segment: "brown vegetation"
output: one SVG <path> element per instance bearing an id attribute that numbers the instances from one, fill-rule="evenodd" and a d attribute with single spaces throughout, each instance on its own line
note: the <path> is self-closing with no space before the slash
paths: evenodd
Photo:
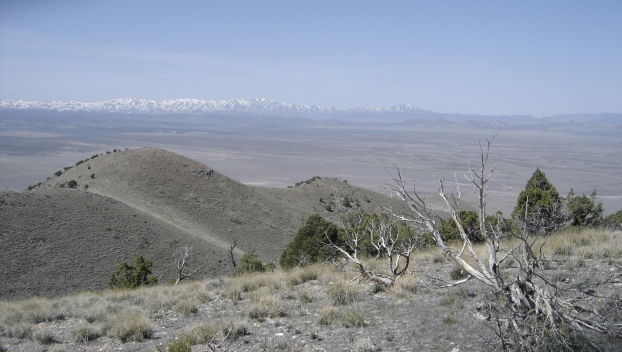
<path id="1" fill-rule="evenodd" d="M 493 338 L 493 334 L 471 320 L 471 315 L 478 301 L 485 299 L 485 291 L 470 282 L 463 286 L 442 290 L 426 284 L 424 279 L 431 275 L 448 278 L 453 266 L 438 248 L 413 252 L 411 259 L 414 271 L 399 278 L 390 289 L 380 290 L 368 281 L 355 280 L 359 273 L 334 265 L 320 264 L 286 272 L 277 269 L 273 272 L 188 282 L 173 286 L 163 285 L 129 291 L 86 292 L 70 296 L 54 298 L 38 298 L 0 303 L 0 346 L 10 351 L 79 350 L 94 348 L 129 350 L 161 349 L 184 342 L 204 350 L 228 337 L 222 346 L 237 351 L 254 351 L 264 347 L 268 350 L 306 350 L 323 349 L 356 351 L 368 346 L 372 350 L 448 350 L 489 351 L 492 347 L 485 344 L 481 337 Z M 622 271 L 622 233 L 591 229 L 586 231 L 571 231 L 552 235 L 542 249 L 548 265 L 544 273 L 562 279 L 576 275 L 589 275 L 596 266 L 610 273 Z M 364 265 L 381 270 L 385 267 L 385 262 L 367 258 Z M 603 338 L 604 350 L 615 350 L 617 341 Z M 475 251 L 485 252 L 485 245 L 475 245 Z M 512 241 L 502 245 L 511 248 Z"/>

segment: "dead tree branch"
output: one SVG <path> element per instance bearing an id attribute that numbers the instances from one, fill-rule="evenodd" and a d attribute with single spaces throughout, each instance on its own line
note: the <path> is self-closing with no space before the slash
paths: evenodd
<path id="1" fill-rule="evenodd" d="M 192 270 L 190 269 L 189 260 L 194 248 L 191 246 L 185 246 L 180 249 L 177 258 L 177 277 L 174 285 L 176 285 L 181 281 L 192 276 L 197 273 L 204 268 L 207 263 L 207 260 L 201 265 L 197 268 Z"/>
<path id="2" fill-rule="evenodd" d="M 457 181 L 455 188 L 447 194 L 444 180 L 438 180 L 438 193 L 444 201 L 447 213 L 458 229 L 461 241 L 457 244 L 449 244 L 443 240 L 439 231 L 440 223 L 439 218 L 417 192 L 414 183 L 410 191 L 402 171 L 398 167 L 392 175 L 393 182 L 387 188 L 404 201 L 412 212 L 408 214 L 388 210 L 394 217 L 406 221 L 421 233 L 427 233 L 436 245 L 467 274 L 467 278 L 453 282 L 442 282 L 441 287 L 455 286 L 474 279 L 491 289 L 489 304 L 479 306 L 475 315 L 488 322 L 488 326 L 494 331 L 503 350 L 533 351 L 555 349 L 570 351 L 584 345 L 598 349 L 598 344 L 590 332 L 604 334 L 613 338 L 622 338 L 622 325 L 620 321 L 622 302 L 618 295 L 597 295 L 598 290 L 612 285 L 619 278 L 611 276 L 608 280 L 576 283 L 559 283 L 546 276 L 542 268 L 544 242 L 538 245 L 536 229 L 545 225 L 536 217 L 525 216 L 524 224 L 515 224 L 516 231 L 504 233 L 498 223 L 494 226 L 488 224 L 486 198 L 489 193 L 488 183 L 498 166 L 501 151 L 490 166 L 491 146 L 496 136 L 484 143 L 475 141 L 480 153 L 477 165 L 469 166 L 465 177 L 473 188 L 478 211 L 480 237 L 485 239 L 485 256 L 480 256 L 468 236 L 461 221 L 458 208 L 462 195 Z M 564 225 L 563 209 L 547 209 L 548 214 L 558 210 L 560 219 L 552 224 L 557 229 Z M 501 244 L 505 238 L 518 238 L 518 244 L 505 250 Z M 510 258 L 517 263 L 517 269 L 505 269 L 501 264 Z"/>

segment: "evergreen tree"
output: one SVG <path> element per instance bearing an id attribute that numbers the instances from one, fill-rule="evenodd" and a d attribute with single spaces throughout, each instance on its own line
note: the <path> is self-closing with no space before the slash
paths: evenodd
<path id="1" fill-rule="evenodd" d="M 538 167 L 527 183 L 525 188 L 519 195 L 517 204 L 511 216 L 520 224 L 527 227 L 528 231 L 534 234 L 541 235 L 546 235 L 561 227 L 567 219 L 559 194 L 555 187 L 551 184 L 544 173 Z"/>
<path id="2" fill-rule="evenodd" d="M 460 210 L 459 215 L 462 225 L 468 237 L 471 242 L 483 242 L 485 238 L 481 237 L 478 213 L 474 211 Z M 460 233 L 457 226 L 453 220 L 451 219 L 443 222 L 442 226 L 438 229 L 444 241 L 453 240 L 460 240 Z"/>
<path id="3" fill-rule="evenodd" d="M 240 259 L 240 270 L 245 273 L 264 272 L 265 270 L 263 263 L 258 259 L 258 255 L 254 253 L 245 253 Z"/>
<path id="4" fill-rule="evenodd" d="M 280 264 L 283 269 L 288 269 L 293 268 L 301 264 L 307 264 L 319 262 L 328 259 L 334 255 L 334 250 L 324 244 L 330 241 L 336 244 L 342 243 L 339 229 L 337 225 L 325 219 L 321 216 L 317 214 L 312 214 L 298 231 L 294 238 L 283 251 L 280 258 Z"/>
<path id="5" fill-rule="evenodd" d="M 603 219 L 602 216 L 604 211 L 602 203 L 595 203 L 596 193 L 595 189 L 588 198 L 585 194 L 576 197 L 573 189 L 571 189 L 566 199 L 566 205 L 572 214 L 572 221 L 571 225 L 580 227 L 585 226 L 590 227 L 599 225 Z"/>
<path id="6" fill-rule="evenodd" d="M 141 256 L 139 256 L 135 259 L 133 267 L 125 262 L 121 263 L 115 272 L 111 276 L 109 282 L 109 288 L 122 288 L 133 289 L 145 285 L 153 285 L 157 284 L 157 277 L 151 273 L 152 261 Z"/>

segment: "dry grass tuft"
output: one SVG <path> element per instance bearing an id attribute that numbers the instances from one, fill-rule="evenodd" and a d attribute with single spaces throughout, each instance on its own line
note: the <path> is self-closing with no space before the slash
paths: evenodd
<path id="1" fill-rule="evenodd" d="M 358 296 L 358 289 L 355 285 L 348 283 L 341 282 L 328 286 L 326 291 L 328 296 L 332 301 L 336 305 L 345 305 L 350 304 L 355 302 Z"/>
<path id="2" fill-rule="evenodd" d="M 318 265 L 314 265 L 306 266 L 302 268 L 297 268 L 290 271 L 286 274 L 286 282 L 288 287 L 291 287 L 306 283 L 306 282 L 318 279 L 325 266 L 326 265 Z"/>
<path id="3" fill-rule="evenodd" d="M 419 283 L 419 279 L 413 275 L 403 275 L 394 282 L 393 286 L 389 288 L 389 293 L 396 297 L 401 298 L 407 298 L 417 293 Z"/>
<path id="4" fill-rule="evenodd" d="M 364 310 L 356 307 L 349 307 L 340 315 L 340 320 L 342 324 L 345 328 L 356 327 L 364 327 L 368 325 L 365 319 L 366 316 Z"/>
<path id="5" fill-rule="evenodd" d="M 248 312 L 248 316 L 253 319 L 274 318 L 281 317 L 285 316 L 285 306 L 280 298 L 276 296 L 272 295 L 262 295 L 258 294 L 251 297 L 251 304 L 250 308 Z"/>
<path id="6" fill-rule="evenodd" d="M 95 326 L 87 322 L 81 321 L 75 325 L 71 331 L 71 335 L 74 343 L 87 343 L 96 339 L 103 335 L 102 326 Z"/>
<path id="7" fill-rule="evenodd" d="M 39 326 L 33 333 L 32 336 L 33 340 L 41 344 L 51 344 L 57 342 L 57 339 L 54 334 L 52 330 L 48 328 Z"/>
<path id="8" fill-rule="evenodd" d="M 319 324 L 322 325 L 330 325 L 337 321 L 341 316 L 341 314 L 338 308 L 333 306 L 326 306 L 328 307 L 323 307 L 320 311 L 320 317 Z"/>
<path id="9" fill-rule="evenodd" d="M 130 341 L 142 341 L 149 338 L 153 335 L 153 330 L 151 326 L 151 321 L 147 315 L 142 310 L 134 308 L 114 314 L 108 318 L 104 329 L 109 332 L 109 334 L 117 338 L 124 343 Z"/>

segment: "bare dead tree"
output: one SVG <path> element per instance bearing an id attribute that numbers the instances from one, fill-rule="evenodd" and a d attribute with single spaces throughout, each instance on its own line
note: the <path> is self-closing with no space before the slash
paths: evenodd
<path id="1" fill-rule="evenodd" d="M 232 325 L 231 327 L 224 330 L 215 334 L 207 345 L 210 351 L 215 352 L 228 340 L 232 333 L 234 329 Z M 226 347 L 225 351 L 229 349 L 227 348 Z M 219 335 L 221 336 L 219 340 Z"/>
<path id="2" fill-rule="evenodd" d="M 192 276 L 200 271 L 207 264 L 207 260 L 201 265 L 195 269 L 190 269 L 189 260 L 194 248 L 191 246 L 185 246 L 179 249 L 177 257 L 177 276 L 176 281 L 174 285 L 177 285 L 181 281 Z"/>
<path id="3" fill-rule="evenodd" d="M 406 273 L 410 262 L 410 256 L 419 243 L 417 235 L 402 222 L 392 222 L 388 216 L 381 216 L 376 219 L 371 219 L 366 224 L 366 214 L 358 212 L 350 214 L 342 219 L 344 223 L 345 241 L 346 250 L 333 243 L 328 243 L 340 253 L 346 262 L 356 265 L 357 269 L 360 273 L 362 278 L 391 287 L 396 279 Z M 362 245 L 365 240 L 370 240 L 373 247 L 387 259 L 390 275 L 385 275 L 368 270 L 360 259 L 360 255 L 362 251 Z"/>
<path id="4" fill-rule="evenodd" d="M 240 272 L 237 266 L 238 266 L 235 259 L 234 252 L 234 251 L 237 246 L 237 239 L 233 239 L 233 240 L 230 244 L 229 252 L 231 261 L 234 269 L 236 273 L 239 273 Z"/>
<path id="5" fill-rule="evenodd" d="M 461 241 L 457 244 L 450 244 L 443 240 L 439 231 L 440 223 L 439 218 L 415 189 L 409 190 L 401 170 L 396 167 L 396 174 L 392 176 L 394 183 L 387 186 L 391 192 L 401 198 L 410 207 L 411 213 L 404 213 L 388 210 L 397 218 L 408 222 L 422 232 L 426 232 L 437 246 L 467 274 L 465 278 L 439 286 L 446 287 L 463 284 L 473 279 L 491 288 L 487 303 L 477 305 L 473 315 L 485 321 L 498 337 L 497 341 L 504 350 L 536 351 L 554 348 L 569 351 L 588 346 L 600 350 L 594 333 L 601 333 L 613 338 L 622 338 L 622 303 L 613 286 L 620 283 L 621 274 L 605 275 L 603 279 L 597 281 L 593 274 L 588 281 L 565 282 L 549 278 L 541 267 L 543 242 L 530 232 L 536 219 L 531 219 L 532 223 L 519 226 L 520 230 L 505 234 L 499 226 L 491 226 L 487 221 L 486 198 L 489 192 L 488 183 L 496 168 L 500 158 L 501 151 L 495 160 L 489 160 L 493 138 L 485 144 L 475 141 L 480 151 L 480 157 L 476 166 L 469 166 L 465 176 L 473 189 L 479 213 L 480 236 L 485 239 L 485 256 L 480 256 L 474 247 L 461 222 L 458 208 L 462 194 L 457 180 L 452 192 L 446 193 L 444 180 L 438 181 L 438 192 L 444 201 L 447 211 L 459 230 Z M 518 239 L 518 244 L 510 247 L 501 246 L 503 239 L 511 237 Z M 517 263 L 515 270 L 503 265 L 508 259 Z"/>

